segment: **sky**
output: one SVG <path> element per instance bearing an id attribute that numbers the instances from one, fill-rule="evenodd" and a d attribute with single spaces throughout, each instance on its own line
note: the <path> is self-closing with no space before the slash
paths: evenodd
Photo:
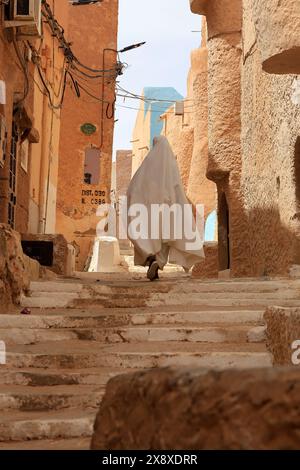
<path id="1" fill-rule="evenodd" d="M 141 94 L 143 88 L 149 86 L 159 87 L 172 86 L 182 95 L 186 97 L 187 78 L 190 62 L 190 51 L 200 46 L 200 32 L 196 33 L 191 32 L 201 30 L 201 17 L 190 12 L 189 0 L 119 0 L 119 29 L 118 48 L 121 49 L 129 45 L 146 41 L 146 45 L 128 52 L 121 54 L 121 60 L 129 64 L 123 75 L 119 77 L 120 85 L 131 92 Z M 130 141 L 136 118 L 137 110 L 127 109 L 116 106 L 116 120 L 114 142 L 114 151 L 121 149 L 131 149 Z M 135 100 L 118 98 L 117 104 L 138 108 L 141 102 Z"/>

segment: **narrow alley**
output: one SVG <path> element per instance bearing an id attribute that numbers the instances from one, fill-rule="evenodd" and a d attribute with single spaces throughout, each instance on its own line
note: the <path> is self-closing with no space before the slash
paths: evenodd
<path id="1" fill-rule="evenodd" d="M 137 0 L 0 0 L 0 446 L 0 450 L 179 450 L 295 450 L 300 448 L 300 122 L 300 0 L 155 0 L 151 3 Z"/>

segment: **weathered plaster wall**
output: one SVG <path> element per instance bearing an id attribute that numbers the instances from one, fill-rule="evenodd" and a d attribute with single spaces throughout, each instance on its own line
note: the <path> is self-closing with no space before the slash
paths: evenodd
<path id="1" fill-rule="evenodd" d="M 267 274 L 285 274 L 292 263 L 300 263 L 299 238 L 300 234 L 299 205 L 299 175 L 297 181 L 295 162 L 299 161 L 299 154 L 295 150 L 297 138 L 300 134 L 300 107 L 292 102 L 294 76 L 282 76 L 267 74 L 262 69 L 262 54 L 256 42 L 256 36 L 253 18 L 253 0 L 244 0 L 244 20 L 243 29 L 244 43 L 242 77 L 242 180 L 241 178 L 244 211 L 248 220 L 247 231 L 243 234 L 244 242 L 249 248 L 250 269 L 249 274 L 256 276 Z"/>
<path id="2" fill-rule="evenodd" d="M 206 218 L 210 212 L 216 209 L 217 199 L 217 189 L 215 183 L 210 181 L 206 176 L 208 160 L 208 91 L 207 87 L 208 77 L 208 54 L 206 44 L 206 21 L 202 22 L 202 47 L 192 52 L 191 59 L 192 92 L 194 109 L 191 119 L 194 130 L 194 140 L 187 192 L 189 199 L 195 204 L 201 203 L 204 204 Z"/>
<path id="3" fill-rule="evenodd" d="M 218 242 L 205 242 L 204 245 L 205 260 L 202 262 L 195 265 L 192 270 L 192 277 L 200 279 L 217 279 L 219 270 L 218 255 Z"/>
<path id="4" fill-rule="evenodd" d="M 171 146 L 177 161 L 183 185 L 186 191 L 188 184 L 190 171 L 190 167 L 193 153 L 194 133 L 194 129 L 188 122 L 189 115 L 185 113 L 185 116 L 176 116 L 172 107 L 163 115 L 164 127 L 162 134 L 166 136 Z"/>
<path id="5" fill-rule="evenodd" d="M 29 154 L 27 169 L 21 166 L 20 149 L 20 141 L 17 146 L 16 181 L 16 197 L 15 220 L 14 228 L 21 232 L 55 232 L 56 197 L 59 137 L 60 127 L 60 109 L 53 110 L 49 105 L 48 97 L 43 94 L 43 85 L 38 74 L 37 69 L 32 62 L 27 61 L 29 84 L 29 93 L 24 102 L 19 105 L 23 114 L 22 118 L 27 127 L 32 129 L 29 139 Z M 7 32 L 3 27 L 2 6 L 1 9 L 0 48 L 0 79 L 6 81 L 7 101 L 6 105 L 0 105 L 0 113 L 5 116 L 8 134 L 6 162 L 4 168 L 0 170 L 0 220 L 8 223 L 8 203 L 11 197 L 11 193 L 9 185 L 10 151 L 12 128 L 13 106 L 23 94 L 25 79 L 14 48 Z M 64 54 L 58 46 L 57 40 L 52 35 L 49 27 L 45 22 L 42 40 L 33 38 L 28 42 L 39 50 L 39 59 L 42 71 L 54 103 L 58 101 L 54 94 L 59 94 L 63 72 Z M 63 25 L 66 35 L 68 31 L 68 15 L 69 5 L 68 0 L 51 0 L 49 3 L 59 23 Z M 17 43 L 22 55 L 27 58 L 29 49 L 27 42 L 19 40 Z"/>
<path id="6" fill-rule="evenodd" d="M 205 219 L 216 207 L 217 200 L 216 189 L 216 185 L 206 178 L 206 174 L 208 159 L 208 95 L 207 86 L 208 64 L 208 57 L 206 44 L 207 38 L 206 22 L 203 17 L 202 24 L 202 43 L 200 48 L 192 51 L 191 56 L 191 65 L 188 77 L 188 91 L 185 103 L 185 112 L 183 117 L 174 115 L 173 107 L 168 110 L 163 116 L 164 122 L 163 134 L 166 135 L 176 156 L 182 179 L 188 197 L 193 204 L 204 204 Z"/>
<path id="7" fill-rule="evenodd" d="M 68 242 L 72 243 L 77 251 L 77 269 L 82 271 L 90 251 L 96 232 L 96 227 L 101 218 L 96 215 L 97 208 L 104 203 L 110 203 L 112 149 L 114 120 L 106 118 L 106 106 L 102 109 L 102 103 L 90 97 L 82 90 L 80 100 L 69 87 L 66 91 L 65 105 L 62 111 L 62 120 L 59 161 L 56 232 L 64 235 Z M 69 36 L 74 52 L 83 63 L 95 69 L 103 69 L 103 52 L 105 48 L 117 49 L 118 0 L 105 0 L 101 3 L 77 8 L 69 5 Z M 84 171 L 85 151 L 92 148 L 99 149 L 101 153 L 100 160 L 100 180 L 98 185 L 84 184 Z M 106 80 L 103 99 L 112 103 L 114 99 L 114 80 Z M 92 94 L 102 97 L 102 84 L 93 85 L 81 79 L 80 83 Z M 110 70 L 116 62 L 116 54 L 112 51 L 106 51 L 104 67 Z M 96 126 L 96 132 L 91 135 L 84 134 L 81 130 L 81 126 L 86 123 L 90 123 Z"/>
<path id="8" fill-rule="evenodd" d="M 208 150 L 207 177 L 216 183 L 218 191 L 218 210 L 219 269 L 223 270 L 230 267 L 233 275 L 242 275 L 245 267 L 244 245 L 241 240 L 240 233 L 247 229 L 242 210 L 243 206 L 240 189 L 241 157 L 240 141 L 241 123 L 240 111 L 241 107 L 241 40 L 242 18 L 242 0 L 225 0 L 197 1 L 191 0 L 192 11 L 206 15 L 207 27 L 208 73 Z M 228 216 L 224 208 L 228 204 Z"/>
<path id="9" fill-rule="evenodd" d="M 292 366 L 293 361 L 300 361 L 300 343 L 293 347 L 293 343 L 300 340 L 300 312 L 299 308 L 291 308 L 271 307 L 267 309 L 264 317 L 266 324 L 266 336 L 268 349 L 269 349 L 273 356 L 274 365 L 281 366 Z M 300 364 L 293 364 L 299 368 Z M 293 360 L 293 353 L 295 357 Z"/>
<path id="10" fill-rule="evenodd" d="M 151 119 L 151 114 L 149 111 L 145 116 L 145 102 L 141 101 L 135 124 L 132 135 L 132 176 L 133 176 L 141 164 L 150 149 L 150 141 Z"/>
<path id="11" fill-rule="evenodd" d="M 209 153 L 207 175 L 218 185 L 219 251 L 220 268 L 230 267 L 232 276 L 261 276 L 287 273 L 289 266 L 294 263 L 300 263 L 299 234 L 299 180 L 300 130 L 298 86 L 297 76 L 289 75 L 283 76 L 267 74 L 263 69 L 267 56 L 271 57 L 277 46 L 284 49 L 282 41 L 289 44 L 295 53 L 293 25 L 288 36 L 278 32 L 281 26 L 282 32 L 294 17 L 296 26 L 300 16 L 299 7 L 292 2 L 285 1 L 274 4 L 273 0 L 262 2 L 258 0 L 218 0 L 204 1 L 190 0 L 193 12 L 206 15 L 208 27 L 208 127 Z M 291 18 L 287 18 L 287 11 L 291 11 Z M 228 218 L 226 212 L 226 201 L 228 206 Z"/>
<path id="12" fill-rule="evenodd" d="M 300 74 L 300 39 L 299 35 L 300 23 L 300 4 L 299 0 L 253 0 L 253 18 L 257 33 L 257 43 L 261 53 L 262 65 L 264 70 L 270 73 L 281 74 Z"/>
<path id="13" fill-rule="evenodd" d="M 0 79 L 4 81 L 6 85 L 6 105 L 0 105 L 0 114 L 5 118 L 8 135 L 7 134 L 6 159 L 3 168 L 0 168 L 0 221 L 8 224 L 8 206 L 11 195 L 9 185 L 10 159 L 9 154 L 11 142 L 13 113 L 14 102 L 21 98 L 23 94 L 25 80 L 22 70 L 12 43 L 7 40 L 6 32 L 3 26 L 4 16 L 4 10 L 2 5 L 0 11 Z M 24 172 L 18 159 L 16 165 L 16 193 L 18 197 L 16 201 L 15 212 L 15 228 L 18 230 L 27 230 L 28 218 L 29 186 L 29 174 Z M 33 109 L 33 83 L 31 83 L 29 92 L 26 99 L 23 103 L 23 107 L 31 118 Z M 24 47 L 19 42 L 19 47 L 23 53 Z M 33 71 L 32 65 L 29 65 L 29 70 Z"/>
<path id="14" fill-rule="evenodd" d="M 126 195 L 129 184 L 131 179 L 132 169 L 132 150 L 120 150 L 116 152 L 116 193 L 117 197 L 122 195 Z"/>

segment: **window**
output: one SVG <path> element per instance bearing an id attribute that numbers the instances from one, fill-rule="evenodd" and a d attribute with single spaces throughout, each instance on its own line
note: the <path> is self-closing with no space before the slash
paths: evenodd
<path id="1" fill-rule="evenodd" d="M 17 0 L 15 8 L 16 8 L 16 15 L 19 16 L 24 16 L 24 15 L 28 16 L 30 12 L 30 1 L 28 0 Z"/>
<path id="2" fill-rule="evenodd" d="M 84 183 L 88 185 L 98 185 L 100 181 L 100 162 L 101 154 L 100 149 L 90 148 L 85 151 L 84 174 Z"/>

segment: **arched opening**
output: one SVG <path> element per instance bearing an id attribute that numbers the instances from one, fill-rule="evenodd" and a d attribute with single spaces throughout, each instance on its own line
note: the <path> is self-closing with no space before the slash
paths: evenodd
<path id="1" fill-rule="evenodd" d="M 204 238 L 205 242 L 213 242 L 217 240 L 217 212 L 218 211 L 214 210 L 208 216 L 206 220 L 205 227 L 205 234 Z"/>
<path id="2" fill-rule="evenodd" d="M 218 219 L 218 234 L 219 256 L 219 270 L 222 271 L 230 269 L 230 250 L 229 227 L 229 210 L 225 193 L 222 193 L 219 198 Z"/>

